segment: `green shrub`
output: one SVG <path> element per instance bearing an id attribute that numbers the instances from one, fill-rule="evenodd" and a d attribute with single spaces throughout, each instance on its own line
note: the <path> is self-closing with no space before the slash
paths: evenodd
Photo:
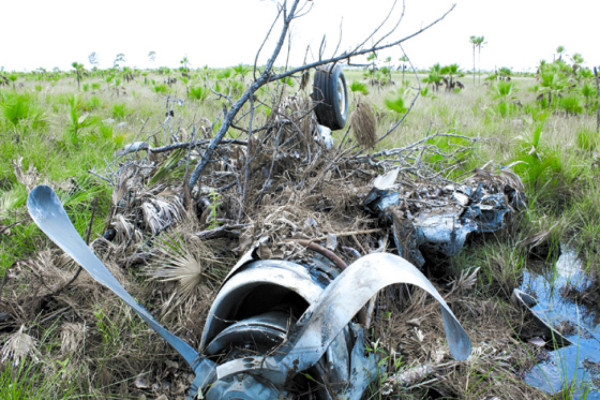
<path id="1" fill-rule="evenodd" d="M 125 118 L 130 112 L 125 103 L 117 103 L 113 104 L 110 111 L 111 113 L 112 118 L 116 120 L 120 120 Z"/>
<path id="2" fill-rule="evenodd" d="M 40 129 L 45 123 L 44 114 L 41 108 L 36 102 L 35 97 L 29 94 L 21 94 L 13 92 L 4 92 L 0 97 L 0 101 L 1 117 L 16 129 L 20 125 L 26 122 L 30 123 L 33 129 Z"/>
<path id="3" fill-rule="evenodd" d="M 559 107 L 565 111 L 567 115 L 577 115 L 583 113 L 583 105 L 579 96 L 574 93 L 564 96 L 559 99 Z"/>
<path id="4" fill-rule="evenodd" d="M 353 92 L 359 92 L 365 95 L 366 95 L 370 94 L 367 88 L 367 84 L 362 82 L 354 81 L 351 83 L 350 90 Z"/>
<path id="5" fill-rule="evenodd" d="M 163 94 L 167 93 L 167 85 L 165 84 L 155 84 L 153 87 L 154 92 L 156 93 Z"/>
<path id="6" fill-rule="evenodd" d="M 596 132 L 589 129 L 583 129 L 578 131 L 577 136 L 577 143 L 578 147 L 584 150 L 589 151 L 593 151 L 597 148 L 598 142 L 598 135 Z"/>
<path id="7" fill-rule="evenodd" d="M 194 86 L 196 87 L 191 87 L 188 92 L 188 97 L 193 100 L 197 100 L 201 103 L 203 103 L 206 99 L 210 93 L 210 89 L 206 88 L 202 86 Z"/>
<path id="8" fill-rule="evenodd" d="M 385 106 L 389 109 L 399 114 L 404 114 L 407 110 L 407 109 L 404 104 L 404 101 L 401 95 L 399 95 L 394 99 L 386 99 L 385 102 Z"/>

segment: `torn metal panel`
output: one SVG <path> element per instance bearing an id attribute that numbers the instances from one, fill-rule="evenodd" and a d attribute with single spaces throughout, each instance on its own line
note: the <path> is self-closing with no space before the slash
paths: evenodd
<path id="1" fill-rule="evenodd" d="M 468 236 L 473 233 L 488 233 L 500 230 L 504 225 L 507 214 L 523 208 L 525 204 L 525 197 L 520 186 L 516 188 L 506 183 L 494 181 L 491 177 L 487 182 L 483 178 L 471 179 L 465 184 L 449 184 L 444 187 L 424 186 L 418 190 L 404 190 L 392 181 L 397 174 L 392 171 L 376 178 L 372 190 L 368 193 L 363 202 L 365 209 L 378 217 L 380 221 L 392 228 L 392 236 L 399 255 L 420 266 L 424 265 L 426 258 L 437 256 L 451 256 L 457 254 L 463 247 Z"/>
<path id="2" fill-rule="evenodd" d="M 545 345 L 550 348 L 553 349 L 572 345 L 573 343 L 552 326 L 538 314 L 531 309 L 539 303 L 536 298 L 517 288 L 514 287 L 511 299 L 514 303 L 527 312 L 527 314 L 534 324 L 538 334 L 545 341 Z"/>

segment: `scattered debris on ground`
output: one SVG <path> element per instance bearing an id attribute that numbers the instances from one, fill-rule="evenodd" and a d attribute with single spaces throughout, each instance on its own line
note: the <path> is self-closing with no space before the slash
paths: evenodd
<path id="1" fill-rule="evenodd" d="M 198 347 L 206 317 L 222 280 L 243 254 L 254 247 L 257 259 L 303 260 L 313 258 L 315 248 L 328 252 L 348 264 L 364 255 L 380 252 L 396 253 L 418 266 L 458 253 L 469 235 L 494 232 L 513 222 L 526 201 L 519 178 L 508 170 L 496 170 L 489 165 L 455 181 L 447 178 L 449 169 L 459 161 L 462 153 L 476 145 L 477 140 L 450 133 L 434 133 L 408 146 L 373 152 L 347 145 L 350 127 L 340 146 L 332 146 L 324 137 L 307 97 L 298 94 L 285 98 L 270 115 L 265 125 L 242 139 L 224 139 L 216 149 L 199 182 L 191 191 L 186 184 L 191 168 L 211 141 L 203 137 L 204 128 L 176 131 L 164 146 L 153 146 L 152 138 L 126 146 L 101 176 L 114 185 L 112 204 L 104 233 L 90 245 L 121 283 L 175 334 Z M 390 373 L 399 362 L 412 368 L 390 375 L 378 390 L 387 397 L 416 387 L 450 397 L 465 397 L 465 371 L 477 367 L 482 373 L 491 368 L 513 374 L 524 351 L 508 325 L 498 332 L 499 321 L 505 321 L 505 312 L 492 303 L 469 297 L 478 270 L 455 279 L 445 297 L 475 344 L 474 354 L 464 366 L 450 360 L 440 332 L 439 307 L 420 290 L 388 289 L 369 305 L 372 315 L 362 322 L 373 326 L 372 345 L 387 355 Z M 141 338 L 123 326 L 131 316 L 84 274 L 73 280 L 77 267 L 57 250 L 47 250 L 11 269 L 6 282 L 8 290 L 3 328 L 11 331 L 32 321 L 42 322 L 60 318 L 65 358 L 68 351 L 90 360 L 90 373 L 99 375 L 100 382 L 111 382 L 113 373 L 96 370 L 103 362 L 91 360 L 103 351 L 102 339 L 76 330 L 95 320 L 96 327 L 104 321 L 102 311 L 122 335 L 122 350 L 134 339 L 145 344 L 127 350 L 141 358 L 116 357 L 120 376 L 137 376 L 133 385 L 107 390 L 131 396 L 148 395 L 182 396 L 194 376 L 176 361 L 174 352 L 148 332 Z M 358 143 L 371 148 L 369 116 L 352 118 Z M 488 378 L 482 391 L 491 395 L 504 391 Z M 20 282 L 27 282 L 32 290 L 16 290 Z M 85 353 L 75 347 L 87 340 Z M 522 395 L 534 393 L 523 384 Z M 443 149 L 435 144 L 445 140 Z M 497 332 L 486 332 L 486 325 Z"/>

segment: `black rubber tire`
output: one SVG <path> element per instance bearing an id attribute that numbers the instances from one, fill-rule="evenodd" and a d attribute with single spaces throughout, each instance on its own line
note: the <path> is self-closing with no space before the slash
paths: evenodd
<path id="1" fill-rule="evenodd" d="M 313 99 L 316 103 L 315 111 L 318 122 L 332 130 L 337 130 L 341 129 L 345 126 L 348 112 L 348 94 L 345 77 L 341 65 L 327 65 L 327 66 L 316 69 L 313 84 Z"/>

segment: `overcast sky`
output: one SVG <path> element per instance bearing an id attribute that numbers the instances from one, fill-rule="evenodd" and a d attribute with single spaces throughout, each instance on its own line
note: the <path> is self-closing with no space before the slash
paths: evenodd
<path id="1" fill-rule="evenodd" d="M 111 66 L 118 52 L 125 54 L 126 65 L 142 68 L 162 66 L 176 67 L 186 55 L 192 67 L 252 64 L 256 53 L 275 16 L 276 4 L 273 0 L 173 0 L 169 1 L 139 0 L 14 0 L 2 2 L 0 30 L 0 66 L 7 70 L 33 70 L 39 67 L 69 69 L 72 62 L 77 61 L 89 68 L 88 55 L 96 51 L 101 68 Z M 429 30 L 405 43 L 404 50 L 418 68 L 427 68 L 437 62 L 443 64 L 458 63 L 464 71 L 473 69 L 473 54 L 469 39 L 470 35 L 484 36 L 486 43 L 481 50 L 481 66 L 485 71 L 504 66 L 517 71 L 534 71 L 541 58 L 552 62 L 557 46 L 564 45 L 567 56 L 580 52 L 587 66 L 600 65 L 600 55 L 597 32 L 600 15 L 600 0 L 406 0 L 404 17 L 400 26 L 390 38 L 401 38 L 436 19 L 456 3 L 456 8 L 443 20 Z M 303 61 L 308 44 L 313 48 L 309 60 L 316 56 L 322 36 L 327 35 L 326 56 L 336 48 L 342 23 L 341 49 L 345 50 L 362 41 L 387 15 L 393 0 L 315 0 L 305 3 L 312 6 L 309 13 L 293 22 L 289 62 L 295 65 Z M 380 60 L 390 56 L 396 62 L 402 55 L 402 49 L 395 48 L 380 54 Z M 259 63 L 264 63 L 274 43 L 268 42 Z M 154 50 L 157 55 L 155 63 L 149 61 L 147 54 Z M 402 8 L 401 0 L 391 20 L 396 20 Z M 287 47 L 278 60 L 280 64 L 286 61 Z M 393 26 L 389 24 L 381 28 L 384 32 Z"/>

